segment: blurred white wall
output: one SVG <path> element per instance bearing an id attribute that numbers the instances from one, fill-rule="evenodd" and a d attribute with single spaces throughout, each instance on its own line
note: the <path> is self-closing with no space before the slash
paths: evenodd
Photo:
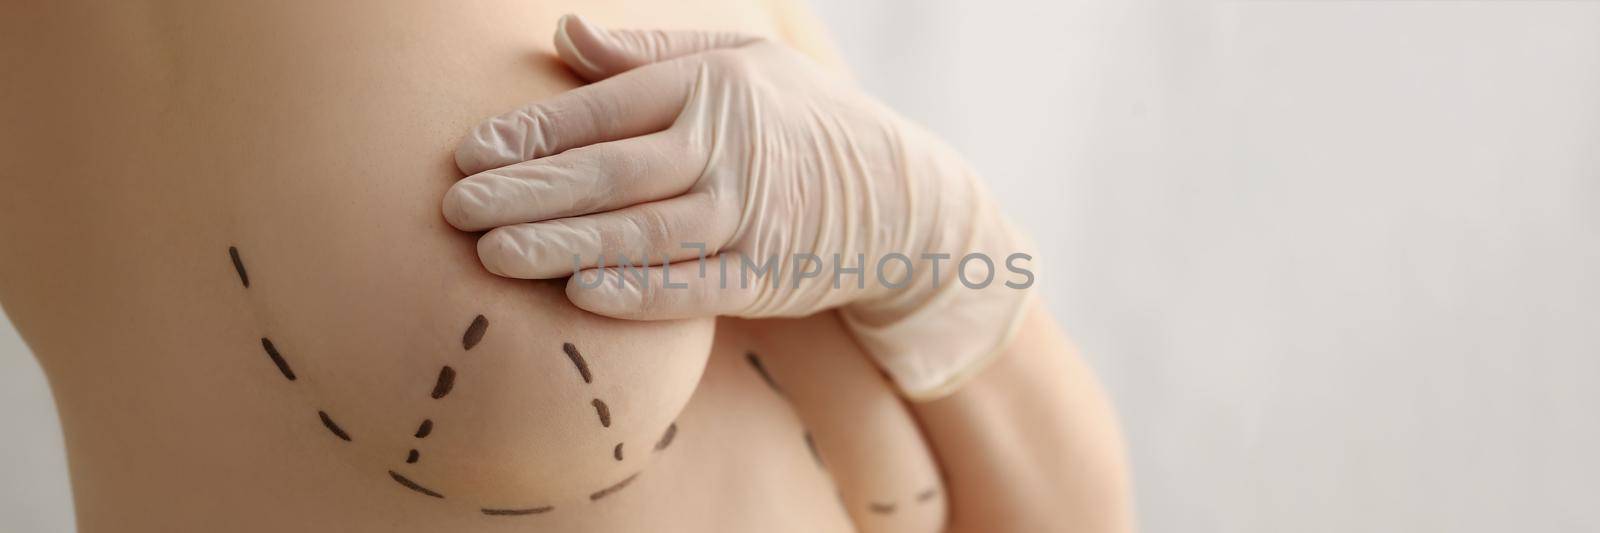
<path id="1" fill-rule="evenodd" d="M 1006 206 L 1039 240 L 1047 262 L 1039 281 L 1059 318 L 1085 349 L 1119 404 L 1131 447 L 1140 520 L 1146 532 L 1600 532 L 1600 170 L 1600 2 L 1136 1 L 811 0 L 866 88 L 943 134 L 983 171 Z M 72 525 L 59 428 L 41 374 L 9 326 L 0 324 L 0 531 L 64 531 Z"/>
<path id="2" fill-rule="evenodd" d="M 1600 104 L 1600 2 L 1136 1 L 813 0 L 864 86 L 948 138 L 992 181 L 999 197 L 1041 242 L 1048 262 L 1041 279 L 1051 306 L 1100 371 L 1121 411 L 1131 447 L 1140 520 L 1146 532 L 1600 532 Z"/>

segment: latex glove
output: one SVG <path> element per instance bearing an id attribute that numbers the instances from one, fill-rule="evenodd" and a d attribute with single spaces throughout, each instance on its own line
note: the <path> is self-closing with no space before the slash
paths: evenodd
<path id="1" fill-rule="evenodd" d="M 449 223 L 465 231 L 491 230 L 477 242 L 481 261 L 492 273 L 517 278 L 569 277 L 566 294 L 575 305 L 595 313 L 629 319 L 663 319 L 718 315 L 749 317 L 802 316 L 837 307 L 855 336 L 908 397 L 925 400 L 947 394 L 1001 350 L 1018 326 L 1028 287 L 1033 281 L 1026 241 L 1008 224 L 969 167 L 946 145 L 785 46 L 758 38 L 724 33 L 605 30 L 570 15 L 557 24 L 556 47 L 564 63 L 593 83 L 487 121 L 473 130 L 456 151 L 457 164 L 469 176 L 450 188 L 442 208 Z M 957 278 L 958 262 L 969 253 L 986 256 L 964 262 L 972 288 Z M 664 268 L 618 270 L 620 255 L 633 264 L 671 264 Z"/>

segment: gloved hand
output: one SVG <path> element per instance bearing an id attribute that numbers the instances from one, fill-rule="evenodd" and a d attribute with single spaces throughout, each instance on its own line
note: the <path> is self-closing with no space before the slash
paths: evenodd
<path id="1" fill-rule="evenodd" d="M 606 30 L 569 15 L 559 23 L 555 39 L 560 58 L 591 84 L 481 123 L 457 148 L 456 163 L 468 176 L 449 189 L 442 208 L 449 223 L 465 231 L 492 229 L 477 242 L 480 259 L 490 272 L 519 279 L 569 277 L 566 294 L 576 306 L 598 314 L 631 319 L 663 319 L 717 315 L 748 317 L 801 316 L 836 307 L 855 336 L 910 399 L 931 399 L 947 394 L 997 353 L 1015 333 L 1032 278 L 1028 243 L 1001 215 L 972 171 L 949 147 L 787 47 L 758 38 L 725 33 Z M 638 268 L 644 262 L 666 268 Z"/>

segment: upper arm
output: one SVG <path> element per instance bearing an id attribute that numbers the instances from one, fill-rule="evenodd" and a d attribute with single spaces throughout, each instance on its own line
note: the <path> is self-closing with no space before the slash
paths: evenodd
<path id="1" fill-rule="evenodd" d="M 782 41 L 811 58 L 828 70 L 845 76 L 849 76 L 849 69 L 831 40 L 825 26 L 822 23 L 802 0 L 768 0 L 774 15 L 778 36 Z"/>

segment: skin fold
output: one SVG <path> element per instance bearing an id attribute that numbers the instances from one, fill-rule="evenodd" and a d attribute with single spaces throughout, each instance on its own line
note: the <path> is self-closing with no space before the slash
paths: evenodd
<path id="1" fill-rule="evenodd" d="M 570 306 L 559 283 L 506 280 L 482 270 L 471 235 L 451 229 L 437 210 L 445 189 L 458 178 L 450 150 L 473 123 L 504 109 L 577 86 L 541 37 L 576 3 L 487 1 L 461 5 L 377 2 L 234 4 L 206 2 L 22 2 L 0 7 L 0 68 L 8 74 L 0 109 L 0 302 L 44 367 L 62 417 L 80 531 L 933 531 L 1011 513 L 1058 531 L 1076 521 L 1114 531 L 1125 511 L 1110 415 L 1061 416 L 1104 408 L 1091 388 L 1071 396 L 959 394 L 939 403 L 912 406 L 898 400 L 831 313 L 780 322 L 707 319 L 638 323 L 599 317 Z M 828 62 L 823 38 L 792 5 L 709 1 L 677 3 L 585 2 L 584 14 L 612 25 L 738 30 L 784 40 Z M 1070 378 L 1022 389 L 1039 392 L 1093 381 L 1058 345 L 1045 343 L 1038 361 L 1004 356 L 1019 365 L 1042 364 Z M 1056 430 L 1043 439 L 991 430 L 971 438 L 972 419 L 1006 420 L 1017 406 Z M 1060 449 L 1083 450 L 1082 464 L 1029 461 L 1018 450 L 1048 458 Z M 1036 498 L 1068 487 L 1074 515 Z M 1025 498 L 999 498 L 1008 479 L 1031 479 Z M 474 342 L 465 340 L 479 315 L 488 323 Z M 581 354 L 589 380 L 565 347 Z"/>

